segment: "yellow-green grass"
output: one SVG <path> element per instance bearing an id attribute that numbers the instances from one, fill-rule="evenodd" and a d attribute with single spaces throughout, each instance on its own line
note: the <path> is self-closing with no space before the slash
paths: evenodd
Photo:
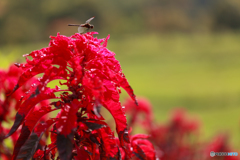
<path id="1" fill-rule="evenodd" d="M 201 138 L 205 140 L 210 141 L 213 136 L 225 130 L 231 134 L 231 141 L 235 147 L 240 147 L 240 54 L 240 33 L 209 34 L 194 34 L 188 35 L 175 33 L 177 34 L 172 34 L 130 35 L 122 38 L 112 36 L 109 41 L 108 48 L 116 53 L 116 57 L 120 62 L 124 72 L 135 92 L 137 96 L 144 96 L 150 99 L 154 107 L 155 119 L 161 123 L 166 122 L 169 118 L 169 114 L 171 110 L 177 107 L 185 108 L 193 119 L 199 119 L 201 122 Z M 14 62 L 14 60 L 24 59 L 19 54 L 26 54 L 32 50 L 47 46 L 47 42 L 44 44 L 24 46 L 24 50 L 19 46 L 11 48 L 0 48 L 1 59 L 0 67 L 6 67 L 9 62 Z M 3 52 L 15 52 L 18 56 L 10 56 L 11 54 L 5 57 Z M 126 93 L 123 93 L 122 100 L 127 96 Z M 2 60 L 3 56 L 6 60 Z"/>

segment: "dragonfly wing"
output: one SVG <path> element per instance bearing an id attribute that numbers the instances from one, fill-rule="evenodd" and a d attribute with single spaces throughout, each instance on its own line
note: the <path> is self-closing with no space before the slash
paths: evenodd
<path id="1" fill-rule="evenodd" d="M 86 23 L 90 23 L 90 21 L 94 19 L 95 15 L 94 17 L 92 17 L 86 21 Z"/>
<path id="2" fill-rule="evenodd" d="M 68 26 L 81 26 L 78 24 L 68 24 Z"/>
<path id="3" fill-rule="evenodd" d="M 86 29 L 87 28 L 79 26 L 78 29 L 79 34 L 80 33 L 84 33 Z"/>

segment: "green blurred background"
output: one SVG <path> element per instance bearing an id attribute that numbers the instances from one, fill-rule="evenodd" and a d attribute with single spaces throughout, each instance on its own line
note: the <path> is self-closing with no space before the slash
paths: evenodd
<path id="1" fill-rule="evenodd" d="M 89 17 L 96 16 L 91 23 L 95 26 L 94 31 L 99 32 L 98 38 L 103 38 L 111 34 L 108 46 L 110 50 L 114 51 L 123 68 L 125 74 L 137 95 L 146 97 L 153 103 L 156 120 L 163 123 L 168 120 L 170 111 L 177 107 L 186 108 L 193 119 L 199 119 L 201 123 L 201 139 L 209 141 L 216 133 L 225 132 L 231 134 L 231 144 L 240 147 L 240 51 L 240 0 L 216 0 L 212 1 L 206 0 L 120 0 L 103 0 L 99 1 L 89 0 L 43 0 L 39 1 L 27 0 L 0 0 L 0 68 L 6 68 L 11 63 L 24 61 L 22 55 L 37 49 L 48 46 L 49 35 L 56 35 L 57 32 L 69 36 L 77 32 L 77 28 L 66 26 L 70 23 L 84 23 Z M 127 97 L 124 92 L 122 98 Z"/>

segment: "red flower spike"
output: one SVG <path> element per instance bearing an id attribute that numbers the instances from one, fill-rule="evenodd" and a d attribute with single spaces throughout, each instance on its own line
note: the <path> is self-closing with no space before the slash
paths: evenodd
<path id="1" fill-rule="evenodd" d="M 21 101 L 17 104 L 18 110 L 15 122 L 8 135 L 9 136 L 14 133 L 21 124 L 23 124 L 22 134 L 18 140 L 14 155 L 16 158 L 19 154 L 23 157 L 27 157 L 30 155 L 22 153 L 31 148 L 28 143 L 35 139 L 36 142 L 30 144 L 37 144 L 47 125 L 40 126 L 42 124 L 37 122 L 48 113 L 57 109 L 60 110 L 56 118 L 51 124 L 55 123 L 51 135 L 51 149 L 45 147 L 44 152 L 38 151 L 34 156 L 39 158 L 48 157 L 55 157 L 56 147 L 58 151 L 60 159 L 68 159 L 75 156 L 76 153 L 83 152 L 88 154 L 90 159 L 94 157 L 98 157 L 102 159 L 110 159 L 108 158 L 119 159 L 122 155 L 131 157 L 131 151 L 130 151 L 126 117 L 119 100 L 119 87 L 124 88 L 133 100 L 137 103 L 133 91 L 123 73 L 120 64 L 115 58 L 115 54 L 106 48 L 109 36 L 105 39 L 97 39 L 92 36 L 97 32 L 92 32 L 85 34 L 76 34 L 70 37 L 63 36 L 58 33 L 57 36 L 51 36 L 49 47 L 34 51 L 25 56 L 31 56 L 32 60 L 26 58 L 26 64 L 16 64 L 16 66 L 24 70 L 11 94 L 17 92 L 35 76 L 43 72 L 43 77 L 38 78 L 38 82 L 29 89 L 28 93 L 22 95 Z M 103 122 L 104 118 L 101 116 L 99 108 L 104 106 L 112 115 L 115 121 L 120 143 L 117 143 L 113 133 L 105 122 Z M 58 79 L 64 81 L 64 83 L 59 82 L 63 89 L 58 88 L 52 88 L 46 87 L 50 81 Z M 45 106 L 39 105 L 43 100 L 48 100 L 50 99 L 59 99 L 51 104 L 45 104 Z M 60 96 L 55 96 L 56 92 L 59 92 Z M 77 158 L 85 158 L 78 154 Z M 54 110 L 50 105 L 54 105 Z M 124 150 L 126 154 L 120 152 Z M 75 146 L 72 145 L 74 140 Z M 23 136 L 27 141 L 23 140 Z"/>

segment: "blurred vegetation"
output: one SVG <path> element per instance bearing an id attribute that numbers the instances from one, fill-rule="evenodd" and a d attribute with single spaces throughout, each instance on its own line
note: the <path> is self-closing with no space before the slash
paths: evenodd
<path id="1" fill-rule="evenodd" d="M 229 33 L 195 34 L 175 34 L 150 34 L 147 36 L 130 37 L 119 45 L 122 40 L 116 40 L 111 39 L 109 42 L 109 49 L 117 52 L 116 57 L 120 62 L 124 72 L 135 92 L 137 96 L 144 96 L 150 99 L 150 102 L 153 104 L 155 117 L 159 121 L 165 121 L 169 119 L 169 112 L 177 107 L 186 108 L 194 118 L 200 120 L 202 127 L 201 138 L 206 138 L 210 140 L 213 135 L 218 133 L 225 132 L 231 135 L 231 141 L 238 148 L 240 148 L 240 121 L 239 117 L 240 109 L 240 53 L 240 33 Z"/>
<path id="2" fill-rule="evenodd" d="M 212 32 L 226 30 L 240 30 L 240 0 L 216 0 L 212 1 L 206 0 L 152 0 L 148 1 L 144 0 L 123 0 L 119 1 L 103 0 L 99 1 L 89 0 L 73 0 L 69 1 L 63 0 L 43 0 L 39 1 L 25 0 L 0 0 L 0 44 L 2 45 L 7 44 L 28 42 L 45 41 L 51 35 L 56 35 L 56 32 L 61 32 L 61 34 L 70 35 L 76 31 L 76 28 L 71 28 L 66 25 L 69 23 L 84 23 L 89 17 L 96 16 L 92 23 L 95 25 L 95 30 L 104 35 L 109 34 L 109 33 L 118 35 L 131 34 L 139 34 L 153 32 L 167 32 L 178 31 L 190 33 L 195 32 Z"/>

